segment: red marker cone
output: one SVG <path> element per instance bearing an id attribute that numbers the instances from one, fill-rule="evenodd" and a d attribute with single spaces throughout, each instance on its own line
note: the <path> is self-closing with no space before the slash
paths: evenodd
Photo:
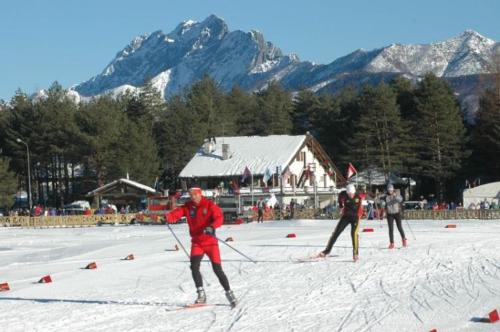
<path id="1" fill-rule="evenodd" d="M 289 233 L 291 234 L 287 234 L 286 238 L 296 238 L 296 234 L 294 233 Z"/>
<path id="2" fill-rule="evenodd" d="M 49 275 L 47 275 L 43 277 L 37 282 L 40 283 L 51 283 L 52 281 L 51 276 Z"/>
<path id="3" fill-rule="evenodd" d="M 235 240 L 231 237 L 229 237 L 224 241 L 227 242 L 232 242 Z"/>
<path id="4" fill-rule="evenodd" d="M 131 254 L 127 256 L 122 260 L 134 260 L 135 258 L 133 254 Z"/>
<path id="5" fill-rule="evenodd" d="M 428 332 L 437 332 L 437 329 L 433 329 Z"/>
<path id="6" fill-rule="evenodd" d="M 10 289 L 9 284 L 7 283 L 1 283 L 0 286 L 0 292 L 5 291 L 9 291 Z"/>
<path id="7" fill-rule="evenodd" d="M 84 268 L 87 269 L 97 269 L 97 264 L 94 262 L 90 263 Z"/>
<path id="8" fill-rule="evenodd" d="M 449 224 L 444 227 L 446 228 L 457 228 L 457 225 L 455 224 Z"/>
<path id="9" fill-rule="evenodd" d="M 500 320 L 498 311 L 496 309 L 494 310 L 489 313 L 489 322 L 491 323 L 495 323 L 499 321 Z"/>
<path id="10" fill-rule="evenodd" d="M 363 232 L 374 232 L 374 229 L 372 228 L 363 228 Z"/>

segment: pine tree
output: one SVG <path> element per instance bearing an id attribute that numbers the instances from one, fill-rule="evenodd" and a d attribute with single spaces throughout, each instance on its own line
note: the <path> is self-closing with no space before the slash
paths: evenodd
<path id="1" fill-rule="evenodd" d="M 385 174 L 396 171 L 401 171 L 404 165 L 404 161 L 408 159 L 410 152 L 407 147 L 407 128 L 401 119 L 400 113 L 396 101 L 396 96 L 389 86 L 381 82 L 377 87 L 364 87 L 359 97 L 359 107 L 362 111 L 356 123 L 351 143 L 353 154 L 353 161 L 364 168 L 373 167 L 381 169 Z"/>
<path id="2" fill-rule="evenodd" d="M 204 78 L 192 85 L 186 94 L 187 107 L 193 112 L 195 117 L 193 120 L 201 122 L 200 128 L 204 127 L 203 137 L 226 136 L 233 135 L 236 131 L 236 115 L 228 109 L 223 91 L 220 89 L 215 81 L 206 75 Z"/>
<path id="3" fill-rule="evenodd" d="M 197 116 L 194 110 L 188 107 L 185 101 L 179 96 L 173 96 L 168 103 L 168 110 L 160 116 L 156 131 L 158 137 L 157 141 L 161 142 L 158 148 L 161 164 L 161 169 L 163 170 L 162 179 L 164 183 L 164 187 L 175 189 L 177 175 L 192 157 L 202 144 L 203 140 L 206 136 L 205 126 Z"/>
<path id="4" fill-rule="evenodd" d="M 307 132 L 313 132 L 316 128 L 317 118 L 320 114 L 322 110 L 322 105 L 321 105 L 319 96 L 313 92 L 309 90 L 301 90 L 299 92 L 294 100 L 293 104 L 292 121 L 293 125 L 292 134 L 303 134 Z"/>
<path id="5" fill-rule="evenodd" d="M 414 88 L 411 81 L 401 76 L 396 78 L 391 82 L 390 81 L 390 86 L 396 95 L 397 97 L 397 103 L 399 107 L 402 118 L 408 120 L 413 120 L 415 112 L 415 103 Z"/>
<path id="6" fill-rule="evenodd" d="M 113 174 L 112 170 L 115 163 L 120 162 L 115 157 L 115 149 L 120 148 L 119 144 L 126 122 L 129 121 L 122 109 L 121 104 L 109 96 L 102 96 L 93 99 L 89 102 L 82 105 L 80 111 L 77 115 L 76 121 L 82 136 L 81 152 L 83 161 L 89 170 L 88 174 L 94 173 L 95 177 L 94 181 L 86 186 L 87 189 L 105 184 L 107 181 L 126 175 L 124 174 Z"/>
<path id="7" fill-rule="evenodd" d="M 150 113 L 145 113 L 139 117 L 131 117 L 127 110 L 123 113 L 123 106 L 124 100 L 115 100 L 108 96 L 100 96 L 83 105 L 77 117 L 77 121 L 82 137 L 82 150 L 85 165 L 95 172 L 95 185 L 102 185 L 107 182 L 124 177 L 128 174 L 134 180 L 151 185 L 159 172 L 158 153 L 155 141 L 152 134 L 151 124 L 146 121 Z M 128 106 L 130 100 L 126 100 Z"/>
<path id="8" fill-rule="evenodd" d="M 292 130 L 292 123 L 291 114 L 293 110 L 293 106 L 290 93 L 284 90 L 280 84 L 276 82 L 271 82 L 266 89 L 257 93 L 257 100 L 259 112 L 256 122 L 256 134 L 259 135 L 282 134 L 290 134 Z"/>
<path id="9" fill-rule="evenodd" d="M 226 96 L 226 104 L 229 112 L 235 116 L 236 128 L 236 134 L 242 136 L 255 135 L 257 131 L 255 124 L 259 115 L 256 98 L 255 94 L 250 94 L 237 87 L 233 87 L 231 91 Z"/>
<path id="10" fill-rule="evenodd" d="M 0 207 L 4 208 L 9 209 L 11 208 L 14 202 L 14 196 L 17 190 L 17 181 L 15 173 L 9 169 L 9 160 L 5 158 L 0 158 Z"/>
<path id="11" fill-rule="evenodd" d="M 148 80 L 140 90 L 139 92 L 129 92 L 128 90 L 124 93 L 118 96 L 117 101 L 123 105 L 125 112 L 128 118 L 135 123 L 141 123 L 148 126 L 149 130 L 152 130 L 155 120 L 156 122 L 160 113 L 166 109 L 166 102 L 162 96 L 161 92 L 154 86 L 151 80 Z"/>
<path id="12" fill-rule="evenodd" d="M 36 149 L 37 145 L 43 144 L 43 142 L 37 140 L 34 134 L 38 128 L 38 124 L 40 120 L 40 114 L 36 110 L 32 101 L 22 90 L 17 90 L 10 102 L 10 106 L 7 110 L 7 114 L 4 119 L 5 123 L 5 129 L 3 137 L 2 154 L 10 158 L 10 167 L 19 177 L 21 187 L 28 191 L 27 153 L 24 144 L 16 141 L 21 138 L 30 148 L 32 166 L 35 159 L 36 161 L 36 150 L 34 154 L 32 149 Z"/>
<path id="13" fill-rule="evenodd" d="M 5 124 L 5 129 L 3 137 L 3 144 L 2 146 L 3 154 L 11 158 L 11 167 L 16 173 L 25 175 L 26 171 L 26 155 L 24 147 L 17 142 L 17 138 L 21 138 L 31 146 L 34 141 L 31 140 L 32 133 L 36 130 L 38 119 L 38 115 L 35 111 L 34 105 L 26 93 L 18 89 L 10 102 L 10 106 L 7 110 L 7 113 L 4 118 Z"/>
<path id="14" fill-rule="evenodd" d="M 156 177 L 159 173 L 158 152 L 148 124 L 137 123 L 127 120 L 121 128 L 121 132 L 119 138 L 113 145 L 113 162 L 108 169 L 110 174 L 115 177 L 124 177 L 128 174 L 132 180 L 152 186 Z"/>
<path id="15" fill-rule="evenodd" d="M 465 138 L 465 130 L 462 117 L 457 102 L 451 89 L 446 83 L 432 74 L 427 74 L 419 84 L 415 92 L 416 99 L 415 118 L 412 129 L 412 134 L 416 141 L 416 150 L 418 157 L 417 168 L 420 175 L 433 179 L 435 183 L 437 196 L 442 200 L 445 189 L 445 181 L 454 176 L 460 168 L 462 161 L 466 155 L 464 146 Z"/>
<path id="16" fill-rule="evenodd" d="M 472 155 L 474 164 L 483 176 L 492 181 L 500 180 L 500 99 L 496 92 L 492 90 L 487 90 L 480 99 L 479 108 L 476 117 L 476 122 L 473 131 L 472 147 L 474 151 Z"/>

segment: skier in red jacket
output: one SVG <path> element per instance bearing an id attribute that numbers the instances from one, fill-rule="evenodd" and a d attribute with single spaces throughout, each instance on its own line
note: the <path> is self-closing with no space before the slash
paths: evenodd
<path id="1" fill-rule="evenodd" d="M 205 253 L 211 261 L 213 270 L 225 291 L 226 296 L 232 307 L 236 305 L 237 301 L 231 289 L 227 278 L 222 269 L 220 253 L 217 239 L 215 236 L 215 229 L 219 227 L 223 224 L 223 214 L 220 208 L 213 202 L 202 195 L 202 191 L 199 187 L 194 187 L 189 190 L 191 200 L 187 202 L 182 206 L 175 209 L 166 215 L 166 221 L 169 223 L 174 223 L 183 217 L 186 217 L 192 242 L 190 259 L 192 275 L 197 291 L 197 298 L 194 304 L 202 304 L 206 303 L 206 295 L 203 286 L 203 280 L 200 271 L 200 264 Z"/>

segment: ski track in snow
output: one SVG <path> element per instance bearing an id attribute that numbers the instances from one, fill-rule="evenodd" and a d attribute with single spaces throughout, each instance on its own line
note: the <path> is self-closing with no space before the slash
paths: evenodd
<path id="1" fill-rule="evenodd" d="M 341 236 L 328 259 L 298 263 L 297 259 L 318 253 L 326 243 L 336 223 L 330 220 L 316 221 L 269 221 L 263 224 L 225 225 L 217 232 L 220 238 L 233 237 L 232 245 L 259 262 L 255 265 L 222 244 L 223 267 L 240 302 L 236 309 L 230 309 L 221 288 L 208 263 L 201 264 L 208 301 L 216 306 L 178 310 L 196 298 L 188 261 L 183 251 L 172 251 L 175 241 L 164 226 L 143 226 L 84 228 L 28 229 L 0 228 L 0 282 L 9 282 L 11 291 L 0 293 L 0 320 L 4 331 L 290 331 L 423 331 L 435 328 L 441 331 L 498 331 L 499 325 L 472 322 L 472 318 L 482 317 L 495 308 L 500 309 L 500 221 L 455 221 L 457 229 L 444 229 L 445 221 L 409 221 L 418 240 L 409 239 L 409 248 L 388 249 L 387 227 L 380 227 L 379 221 L 363 221 L 363 226 L 374 227 L 375 233 L 360 233 L 360 261 L 353 264 L 351 243 L 348 229 Z M 175 230 L 185 245 L 189 243 L 186 225 L 174 225 Z M 37 284 L 38 279 L 49 273 L 55 282 L 48 284 Z M 95 260 L 98 266 L 96 270 L 80 269 Z M 134 253 L 135 261 L 121 261 L 130 253 Z M 297 233 L 297 238 L 287 240 L 286 233 Z M 397 246 L 401 242 L 396 231 Z"/>

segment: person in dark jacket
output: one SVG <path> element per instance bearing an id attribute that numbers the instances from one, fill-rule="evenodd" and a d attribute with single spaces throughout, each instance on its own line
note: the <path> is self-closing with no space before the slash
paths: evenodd
<path id="1" fill-rule="evenodd" d="M 258 200 L 257 204 L 258 214 L 258 223 L 263 223 L 264 217 L 265 203 L 262 197 Z"/>
<path id="2" fill-rule="evenodd" d="M 349 224 L 351 225 L 351 235 L 353 250 L 353 260 L 356 262 L 359 258 L 359 237 L 358 233 L 360 220 L 363 214 L 362 197 L 356 193 L 356 190 L 353 184 L 349 184 L 346 189 L 346 192 L 342 192 L 339 196 L 339 206 L 341 209 L 341 217 L 325 248 L 318 256 L 321 257 L 326 257 L 331 251 L 333 246 L 340 235 Z"/>

